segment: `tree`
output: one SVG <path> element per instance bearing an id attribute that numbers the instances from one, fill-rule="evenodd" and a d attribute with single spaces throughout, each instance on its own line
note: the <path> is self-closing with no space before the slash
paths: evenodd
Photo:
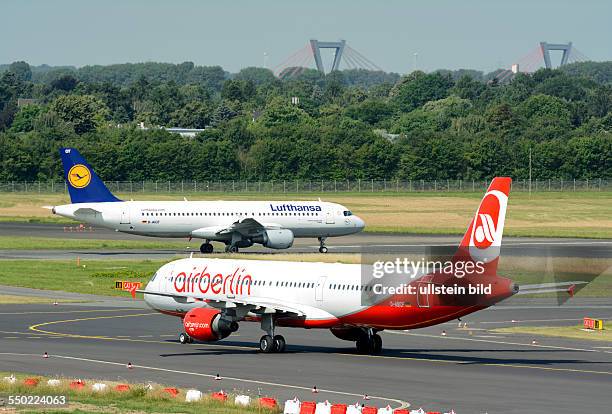
<path id="1" fill-rule="evenodd" d="M 64 121 L 72 125 L 76 133 L 81 134 L 95 130 L 98 126 L 102 125 L 104 121 L 108 119 L 109 113 L 108 109 L 104 103 L 96 97 L 89 95 L 78 96 L 78 95 L 59 96 L 51 105 L 50 109 L 54 112 Z"/>
<path id="2" fill-rule="evenodd" d="M 73 75 L 69 74 L 65 74 L 51 82 L 51 86 L 53 89 L 60 90 L 67 92 L 72 91 L 78 85 L 78 81 Z"/>
<path id="3" fill-rule="evenodd" d="M 23 61 L 18 61 L 10 64 L 8 70 L 13 73 L 23 82 L 31 81 L 32 77 L 32 72 L 29 64 Z"/>
<path id="4" fill-rule="evenodd" d="M 40 114 L 43 110 L 41 106 L 37 105 L 28 105 L 18 109 L 20 110 L 16 113 L 12 123 L 11 130 L 15 132 L 28 132 L 33 130 L 35 121 Z"/>
<path id="5" fill-rule="evenodd" d="M 397 103 L 401 110 L 407 112 L 413 110 L 429 101 L 445 98 L 449 93 L 450 88 L 453 86 L 453 82 L 449 76 L 445 76 L 439 73 L 427 74 L 420 71 L 415 71 L 400 80 L 394 87 L 391 92 L 392 100 Z"/>

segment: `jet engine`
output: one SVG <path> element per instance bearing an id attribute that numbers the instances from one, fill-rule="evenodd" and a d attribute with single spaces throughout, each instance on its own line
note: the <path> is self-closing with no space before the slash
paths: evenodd
<path id="1" fill-rule="evenodd" d="M 187 313 L 183 320 L 185 331 L 191 338 L 206 342 L 219 340 L 225 338 L 238 329 L 238 323 L 234 321 L 230 321 L 222 318 L 220 311 L 214 309 L 200 308 L 194 308 Z"/>
<path id="2" fill-rule="evenodd" d="M 285 249 L 291 247 L 293 243 L 294 239 L 294 235 L 292 231 L 287 229 L 269 229 L 262 234 L 252 238 L 253 242 L 259 243 L 266 247 L 274 249 Z"/>

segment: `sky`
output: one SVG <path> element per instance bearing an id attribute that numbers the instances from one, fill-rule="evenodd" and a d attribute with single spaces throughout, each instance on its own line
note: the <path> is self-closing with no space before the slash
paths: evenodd
<path id="1" fill-rule="evenodd" d="M 178 63 L 190 60 L 197 65 L 219 65 L 232 73 L 249 66 L 275 67 L 313 38 L 328 41 L 345 39 L 349 45 L 386 71 L 407 73 L 417 68 L 423 70 L 471 68 L 487 72 L 500 67 L 506 68 L 534 50 L 540 42 L 562 43 L 573 41 L 574 46 L 591 60 L 612 60 L 612 0 L 513 0 L 509 1 L 485 0 L 299 0 L 228 0 L 224 1 L 210 0 L 3 0 L 0 9 L 0 64 L 23 60 L 33 65 L 86 65 L 152 61 Z"/>

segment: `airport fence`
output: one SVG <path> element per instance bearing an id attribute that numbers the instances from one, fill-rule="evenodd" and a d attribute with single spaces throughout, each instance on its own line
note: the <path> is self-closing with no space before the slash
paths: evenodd
<path id="1" fill-rule="evenodd" d="M 104 182 L 113 193 L 164 193 L 168 194 L 183 193 L 377 193 L 392 192 L 399 193 L 422 192 L 480 192 L 485 191 L 491 180 L 374 180 L 359 179 L 355 180 L 287 180 L 265 181 L 246 180 L 184 181 L 110 181 Z M 514 179 L 512 191 L 525 192 L 547 192 L 604 191 L 612 191 L 612 181 L 607 179 L 578 180 L 548 179 L 540 180 Z M 38 181 L 32 182 L 12 181 L 10 182 L 0 182 L 0 193 L 63 193 L 67 192 L 66 182 L 50 181 Z"/>

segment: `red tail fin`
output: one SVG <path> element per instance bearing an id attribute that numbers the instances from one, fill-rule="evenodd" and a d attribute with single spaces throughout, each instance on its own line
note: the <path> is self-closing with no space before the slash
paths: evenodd
<path id="1" fill-rule="evenodd" d="M 495 274 L 497 267 L 505 220 L 508 198 L 511 187 L 512 179 L 508 177 L 496 177 L 492 181 L 475 214 L 461 242 L 456 256 L 457 260 L 470 260 L 484 262 L 485 274 Z"/>

